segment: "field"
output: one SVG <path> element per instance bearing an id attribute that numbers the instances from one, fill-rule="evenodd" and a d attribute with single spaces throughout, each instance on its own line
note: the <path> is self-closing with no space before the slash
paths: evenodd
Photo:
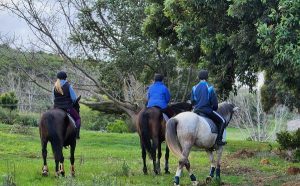
<path id="1" fill-rule="evenodd" d="M 10 133 L 11 126 L 0 124 L 0 184 L 6 185 L 10 180 L 18 185 L 24 186 L 43 185 L 132 185 L 172 185 L 172 181 L 176 170 L 177 161 L 174 156 L 170 154 L 170 175 L 163 174 L 155 176 L 152 171 L 152 164 L 148 160 L 148 170 L 151 174 L 143 175 L 141 153 L 137 134 L 121 134 L 103 133 L 83 130 L 81 134 L 82 139 L 78 140 L 75 156 L 76 177 L 72 178 L 69 176 L 57 178 L 54 177 L 54 163 L 50 145 L 48 145 L 48 161 L 50 172 L 50 176 L 46 177 L 41 176 L 42 161 L 39 137 L 37 128 L 29 128 L 31 134 L 18 134 Z M 292 163 L 284 160 L 273 152 L 278 148 L 277 144 L 261 143 L 246 141 L 237 129 L 229 129 L 227 133 L 228 141 L 223 157 L 221 176 L 223 185 L 287 185 L 300 184 L 300 175 L 288 175 L 287 172 L 288 167 L 293 166 L 300 167 L 300 163 Z M 209 171 L 209 161 L 205 152 L 195 149 L 190 156 L 191 167 L 201 184 L 203 183 Z M 66 174 L 68 175 L 69 171 L 69 149 L 64 149 Z M 181 178 L 181 185 L 190 185 L 190 180 L 185 169 Z M 164 157 L 161 161 L 163 168 Z M 262 159 L 266 159 L 265 163 L 261 162 Z"/>

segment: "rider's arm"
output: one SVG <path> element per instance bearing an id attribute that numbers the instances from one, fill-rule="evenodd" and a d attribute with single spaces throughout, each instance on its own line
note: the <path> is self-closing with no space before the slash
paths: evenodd
<path id="1" fill-rule="evenodd" d="M 212 107 L 212 109 L 216 111 L 218 108 L 218 102 L 216 94 L 213 88 L 211 86 L 211 90 L 209 91 L 210 95 L 210 103 Z"/>
<path id="2" fill-rule="evenodd" d="M 170 101 L 170 93 L 168 89 L 169 88 L 166 88 L 165 95 L 166 102 L 169 103 Z"/>
<path id="3" fill-rule="evenodd" d="M 76 102 L 77 96 L 74 90 L 70 84 L 69 89 L 70 95 L 73 102 L 74 104 L 75 100 Z"/>

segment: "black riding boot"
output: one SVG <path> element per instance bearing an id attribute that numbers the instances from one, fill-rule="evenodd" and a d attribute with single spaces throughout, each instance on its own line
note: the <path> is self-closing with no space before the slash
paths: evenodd
<path id="1" fill-rule="evenodd" d="M 225 128 L 225 123 L 222 123 L 219 128 L 218 134 L 217 138 L 216 143 L 218 146 L 222 146 L 226 144 L 227 143 L 222 141 L 223 137 L 223 133 Z"/>
<path id="2" fill-rule="evenodd" d="M 80 139 L 80 128 L 76 128 L 76 139 Z"/>

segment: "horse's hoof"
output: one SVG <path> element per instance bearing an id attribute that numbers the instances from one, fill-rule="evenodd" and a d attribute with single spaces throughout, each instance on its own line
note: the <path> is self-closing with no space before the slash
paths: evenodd
<path id="1" fill-rule="evenodd" d="M 212 179 L 212 177 L 211 176 L 207 176 L 206 180 L 206 184 L 207 184 L 211 183 Z"/>
<path id="2" fill-rule="evenodd" d="M 178 184 L 174 183 L 174 186 L 181 186 Z"/>
<path id="3" fill-rule="evenodd" d="M 42 176 L 47 177 L 48 175 L 48 171 L 42 171 Z"/>
<path id="4" fill-rule="evenodd" d="M 71 177 L 75 177 L 75 171 L 71 171 Z"/>
<path id="5" fill-rule="evenodd" d="M 165 174 L 169 174 L 171 173 L 167 170 L 165 170 Z"/>
<path id="6" fill-rule="evenodd" d="M 157 175 L 160 173 L 156 170 L 154 170 L 154 173 Z"/>
<path id="7" fill-rule="evenodd" d="M 58 171 L 59 172 L 55 172 L 55 177 L 57 177 L 57 179 L 60 175 L 60 172 Z"/>
<path id="8" fill-rule="evenodd" d="M 62 171 L 61 172 L 62 177 L 65 177 L 65 173 L 66 172 Z"/>
<path id="9" fill-rule="evenodd" d="M 192 181 L 192 185 L 195 186 L 197 186 L 199 182 L 197 181 Z"/>

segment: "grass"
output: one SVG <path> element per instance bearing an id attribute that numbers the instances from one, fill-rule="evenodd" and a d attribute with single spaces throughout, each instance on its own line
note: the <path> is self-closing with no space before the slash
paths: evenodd
<path id="1" fill-rule="evenodd" d="M 81 134 L 82 138 L 78 142 L 75 154 L 76 162 L 75 160 L 76 177 L 72 179 L 69 175 L 69 149 L 64 149 L 65 161 L 65 167 L 67 176 L 64 178 L 54 178 L 54 162 L 51 150 L 50 143 L 48 146 L 48 163 L 50 172 L 50 176 L 46 177 L 41 176 L 42 161 L 39 137 L 37 128 L 30 128 L 32 135 L 16 134 L 11 134 L 10 131 L 11 126 L 0 124 L 0 185 L 8 180 L 8 175 L 18 185 L 64 185 L 68 186 L 79 185 L 172 185 L 172 181 L 176 170 L 177 159 L 170 153 L 170 175 L 163 174 L 155 176 L 152 170 L 152 164 L 147 158 L 148 169 L 149 175 L 143 175 L 141 154 L 139 144 L 139 139 L 137 134 L 123 134 L 103 133 L 83 130 Z M 293 163 L 287 162 L 270 152 L 270 148 L 268 143 L 261 143 L 239 140 L 244 138 L 240 133 L 238 129 L 227 129 L 228 144 L 225 148 L 222 165 L 222 182 L 231 185 L 280 185 L 286 182 L 292 181 L 296 181 L 300 182 L 300 176 L 287 176 L 286 171 L 289 166 L 296 166 L 300 167 L 300 163 Z M 206 153 L 201 150 L 196 150 L 191 153 L 190 158 L 192 169 L 199 180 L 203 182 L 209 171 L 210 164 Z M 258 152 L 252 158 L 235 158 L 231 155 L 242 149 Z M 190 181 L 187 172 L 184 170 L 181 180 L 181 185 L 189 185 Z M 263 165 L 259 162 L 262 158 L 267 158 L 271 163 L 267 165 Z M 164 157 L 161 161 L 161 169 L 163 170 Z M 271 144 L 275 149 L 277 144 Z"/>

